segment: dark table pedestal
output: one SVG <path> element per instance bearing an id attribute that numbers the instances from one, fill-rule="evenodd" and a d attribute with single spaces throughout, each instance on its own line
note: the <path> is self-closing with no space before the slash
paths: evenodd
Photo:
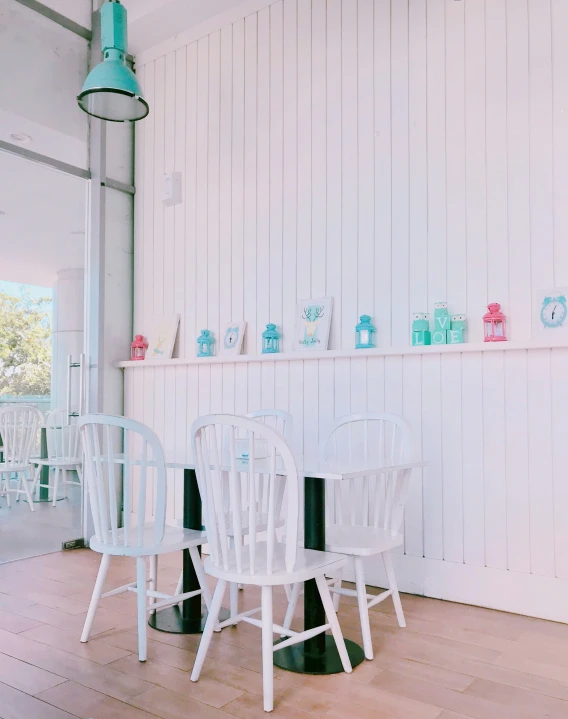
<path id="1" fill-rule="evenodd" d="M 197 634 L 203 631 L 207 615 L 205 607 L 202 608 L 202 595 L 198 595 L 183 601 L 181 608 L 177 605 L 158 611 L 151 615 L 148 625 L 157 630 L 170 633 L 187 634 Z M 195 471 L 190 469 L 184 469 L 184 501 L 183 524 L 186 529 L 202 530 L 202 504 Z M 183 550 L 183 593 L 195 591 L 200 588 L 199 582 L 188 550 Z M 222 621 L 230 615 L 222 609 L 218 620 Z"/>
<path id="2" fill-rule="evenodd" d="M 344 671 L 333 637 L 322 633 L 308 640 L 275 652 L 274 663 L 281 668 L 300 673 L 311 674 L 332 674 Z M 305 477 L 304 514 L 304 547 L 325 552 L 325 479 Z M 326 615 L 315 580 L 308 580 L 304 586 L 304 630 L 315 628 L 326 624 Z M 364 660 L 364 651 L 359 645 L 349 640 L 344 640 L 353 668 Z"/>

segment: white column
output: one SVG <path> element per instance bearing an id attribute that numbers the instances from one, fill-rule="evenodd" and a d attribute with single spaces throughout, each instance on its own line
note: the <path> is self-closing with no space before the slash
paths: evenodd
<path id="1" fill-rule="evenodd" d="M 84 269 L 73 269 L 59 271 L 53 294 L 52 337 L 52 362 L 51 405 L 52 409 L 65 407 L 67 400 L 67 361 L 68 355 L 72 355 L 74 360 L 78 362 L 80 354 L 84 351 Z M 72 370 L 71 399 L 71 409 L 75 412 L 78 408 L 79 386 L 79 370 Z"/>

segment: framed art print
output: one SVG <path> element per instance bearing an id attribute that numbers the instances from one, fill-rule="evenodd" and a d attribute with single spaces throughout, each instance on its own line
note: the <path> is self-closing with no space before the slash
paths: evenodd
<path id="1" fill-rule="evenodd" d="M 318 299 L 300 300 L 297 305 L 296 320 L 296 325 L 293 349 L 306 351 L 313 350 L 327 350 L 329 340 L 333 302 L 333 298 L 327 297 Z"/>
<path id="2" fill-rule="evenodd" d="M 146 356 L 146 360 L 167 359 L 171 359 L 179 324 L 180 318 L 179 314 L 155 317 L 152 332 L 149 337 L 148 349 Z"/>
<path id="3" fill-rule="evenodd" d="M 568 287 L 556 288 L 536 291 L 533 306 L 533 338 L 538 339 L 553 339 L 555 340 L 564 339 L 568 341 Z"/>
<path id="4" fill-rule="evenodd" d="M 227 355 L 237 355 L 241 354 L 247 323 L 245 322 L 231 322 L 222 327 L 220 337 L 220 354 Z"/>

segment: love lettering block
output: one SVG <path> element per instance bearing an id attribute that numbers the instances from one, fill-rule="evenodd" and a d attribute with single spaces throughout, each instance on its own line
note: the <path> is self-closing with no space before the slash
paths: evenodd
<path id="1" fill-rule="evenodd" d="M 431 345 L 431 333 L 428 329 L 423 331 L 413 331 L 412 336 L 412 346 L 422 346 Z"/>
<path id="2" fill-rule="evenodd" d="M 448 331 L 444 330 L 435 329 L 432 333 L 432 345 L 443 345 L 447 344 L 447 337 Z"/>
<path id="3" fill-rule="evenodd" d="M 452 329 L 447 332 L 447 344 L 460 344 L 464 342 L 463 335 L 463 329 Z"/>

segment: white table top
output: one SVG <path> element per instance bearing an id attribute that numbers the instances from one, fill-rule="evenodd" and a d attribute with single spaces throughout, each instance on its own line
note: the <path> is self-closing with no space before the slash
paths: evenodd
<path id="1" fill-rule="evenodd" d="M 320 479 L 343 480 L 366 476 L 371 476 L 398 471 L 416 469 L 426 466 L 425 462 L 419 461 L 400 465 L 381 467 L 369 467 L 344 471 L 332 471 L 328 468 L 308 465 L 304 468 L 299 461 L 296 465 L 300 476 Z M 166 457 L 166 466 L 171 469 L 195 469 L 195 464 L 190 460 Z M 254 459 L 255 471 L 262 474 L 270 473 L 269 459 Z M 237 461 L 237 469 L 242 472 L 249 472 L 249 461 Z M 284 467 L 277 464 L 277 474 L 282 475 L 286 473 Z"/>

